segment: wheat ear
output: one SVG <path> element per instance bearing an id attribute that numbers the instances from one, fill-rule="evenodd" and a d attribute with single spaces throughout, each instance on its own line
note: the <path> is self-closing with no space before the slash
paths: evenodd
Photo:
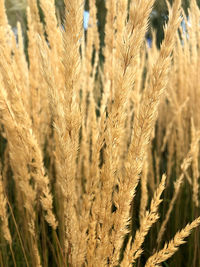
<path id="1" fill-rule="evenodd" d="M 160 203 L 162 202 L 161 195 L 164 189 L 165 189 L 166 175 L 163 175 L 160 183 L 155 193 L 151 202 L 150 209 L 151 210 L 147 211 L 141 222 L 140 228 L 136 232 L 135 236 L 133 240 L 133 244 L 131 244 L 130 239 L 127 248 L 125 251 L 124 258 L 122 262 L 122 266 L 132 266 L 132 265 L 140 256 L 143 251 L 141 247 L 145 239 L 145 238 L 153 224 L 157 221 L 159 217 L 158 210 Z"/>
<path id="2" fill-rule="evenodd" d="M 184 239 L 190 235 L 192 230 L 200 225 L 200 217 L 196 218 L 191 224 L 189 224 L 183 229 L 179 232 L 177 232 L 175 236 L 170 242 L 165 244 L 163 249 L 157 252 L 150 257 L 147 261 L 145 267 L 161 266 L 160 265 L 160 264 L 168 259 L 177 251 L 179 246 L 184 243 L 185 243 Z"/>
<path id="3" fill-rule="evenodd" d="M 124 174 L 124 182 L 119 187 L 119 193 L 115 193 L 115 204 L 118 208 L 114 220 L 115 236 L 113 242 L 116 249 L 114 255 L 119 250 L 124 234 L 128 232 L 126 226 L 130 217 L 129 210 L 130 204 L 134 196 L 139 180 L 139 175 L 142 171 L 144 160 L 144 156 L 150 139 L 157 115 L 158 106 L 160 101 L 160 98 L 163 93 L 167 83 L 168 72 L 171 60 L 171 56 L 174 46 L 174 34 L 176 33 L 180 20 L 180 12 L 181 0 L 175 1 L 170 14 L 168 26 L 165 31 L 165 38 L 161 46 L 160 54 L 156 63 L 153 68 L 152 76 L 150 82 L 150 86 L 145 90 L 142 102 L 140 106 L 139 111 L 134 120 L 133 138 L 129 148 Z"/>

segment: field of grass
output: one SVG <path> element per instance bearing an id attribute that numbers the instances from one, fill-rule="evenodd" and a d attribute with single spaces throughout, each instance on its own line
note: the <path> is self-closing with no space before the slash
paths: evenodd
<path id="1" fill-rule="evenodd" d="M 62 25 L 53 0 L 39 0 L 39 8 L 36 0 L 21 1 L 21 7 L 17 6 L 19 17 L 15 35 L 8 20 L 4 0 L 0 0 L 0 267 L 48 267 L 101 267 L 105 266 L 122 267 L 132 266 L 137 267 L 169 266 L 174 267 L 200 266 L 200 197 L 199 186 L 200 156 L 199 152 L 200 128 L 200 11 L 195 0 L 191 0 L 187 17 L 181 7 L 181 0 L 174 0 L 172 7 L 168 3 L 169 18 L 164 30 L 164 39 L 160 48 L 157 48 L 155 39 L 156 33 L 152 32 L 153 38 L 151 48 L 147 43 L 145 35 L 149 26 L 149 19 L 155 0 L 114 0 L 106 1 L 105 44 L 102 48 L 98 31 L 97 10 L 94 0 L 89 0 L 89 24 L 86 32 L 83 28 L 84 5 L 82 0 L 65 0 L 64 21 Z"/>

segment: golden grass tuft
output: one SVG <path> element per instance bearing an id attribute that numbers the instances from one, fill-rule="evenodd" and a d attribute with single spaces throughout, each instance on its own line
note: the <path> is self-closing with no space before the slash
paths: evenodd
<path id="1" fill-rule="evenodd" d="M 148 46 L 145 37 L 147 30 L 151 30 L 149 20 L 155 1 L 139 0 L 134 1 L 114 0 L 106 1 L 106 15 L 104 47 L 101 47 L 100 36 L 98 29 L 98 9 L 95 1 L 89 0 L 89 25 L 87 30 L 83 29 L 84 4 L 82 0 L 65 0 L 64 19 L 61 24 L 54 1 L 50 0 L 30 1 L 18 1 L 14 8 L 9 6 L 8 13 L 16 8 L 26 10 L 26 22 L 21 18 L 17 25 L 17 37 L 13 32 L 9 22 L 3 0 L 0 0 L 0 198 L 0 266 L 58 266 L 62 267 L 131 266 L 159 266 L 163 263 L 173 266 L 200 266 L 199 242 L 200 238 L 198 228 L 190 237 L 187 245 L 179 249 L 194 228 L 200 225 L 199 200 L 199 178 L 200 102 L 199 73 L 200 60 L 199 45 L 200 38 L 199 31 L 200 11 L 195 0 L 191 0 L 188 17 L 181 8 L 181 0 L 174 0 L 172 6 L 167 2 L 169 17 L 164 29 L 164 38 L 159 50 L 156 46 L 155 33 L 153 33 L 152 47 Z M 185 28 L 181 26 L 184 18 Z"/>

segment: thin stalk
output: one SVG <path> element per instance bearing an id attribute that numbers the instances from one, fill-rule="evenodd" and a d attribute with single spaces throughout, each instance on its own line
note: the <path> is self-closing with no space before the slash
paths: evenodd
<path id="1" fill-rule="evenodd" d="M 25 251 L 22 240 L 17 224 L 14 216 L 12 208 L 8 199 L 7 194 L 6 196 L 8 205 L 10 209 L 13 220 L 14 223 L 16 228 L 17 234 L 18 235 L 21 246 L 24 256 L 27 267 L 30 267 L 27 259 Z"/>

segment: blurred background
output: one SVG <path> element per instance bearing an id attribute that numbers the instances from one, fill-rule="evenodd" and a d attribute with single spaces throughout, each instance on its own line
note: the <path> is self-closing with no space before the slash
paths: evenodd
<path id="1" fill-rule="evenodd" d="M 157 41 L 156 41 L 158 48 L 163 38 L 163 27 L 168 18 L 167 6 L 165 0 L 156 0 L 153 11 L 150 18 L 150 25 L 155 31 L 157 35 Z M 26 29 L 26 10 L 27 0 L 5 0 L 6 8 L 10 24 L 15 31 L 16 21 L 20 21 L 24 30 Z M 105 4 L 106 0 L 96 0 L 96 4 L 98 11 L 98 26 L 100 34 L 101 44 L 103 47 L 104 39 L 104 30 L 106 11 Z M 57 16 L 62 23 L 64 16 L 64 0 L 55 0 Z M 86 30 L 87 24 L 89 13 L 89 7 L 88 0 L 85 0 L 85 5 L 84 20 L 84 24 Z M 187 9 L 190 3 L 190 0 L 182 0 L 182 5 L 187 15 Z M 151 30 L 147 34 L 147 39 L 151 39 Z M 197 0 L 197 3 L 200 7 L 200 0 Z M 42 19 L 42 13 L 40 9 L 41 21 Z M 170 4 L 174 0 L 169 0 Z M 39 0 L 34 0 L 37 1 L 39 5 Z"/>

